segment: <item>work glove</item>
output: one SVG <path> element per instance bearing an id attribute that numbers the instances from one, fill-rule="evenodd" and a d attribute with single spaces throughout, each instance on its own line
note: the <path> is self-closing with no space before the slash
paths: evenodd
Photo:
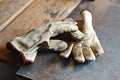
<path id="1" fill-rule="evenodd" d="M 80 40 L 84 36 L 80 31 L 76 33 L 76 31 L 78 31 L 79 30 L 77 24 L 76 26 L 77 22 L 70 18 L 69 18 L 67 19 L 66 19 L 62 21 L 53 22 L 49 23 L 46 25 L 42 27 L 40 27 L 33 29 L 24 35 L 19 37 L 14 38 L 12 41 L 7 43 L 7 48 L 10 50 L 16 51 L 22 56 L 24 63 L 30 62 L 30 63 L 34 62 L 35 58 L 36 57 L 38 48 L 43 47 L 49 49 L 53 49 L 55 51 L 64 51 L 67 47 L 67 43 L 61 40 L 55 39 L 53 40 L 49 38 L 54 37 L 60 34 L 65 33 L 69 33 L 73 36 L 72 37 L 77 39 Z M 74 34 L 71 34 L 72 32 Z"/>
<path id="2" fill-rule="evenodd" d="M 84 63 L 86 61 L 93 61 L 97 58 L 95 57 L 104 53 L 104 51 L 96 34 L 95 30 L 93 29 L 92 20 L 92 16 L 91 12 L 87 10 L 83 10 L 82 12 L 81 10 L 82 24 L 80 25 L 78 25 L 80 31 L 84 33 L 85 36 L 84 37 L 82 41 L 78 41 L 68 42 L 68 46 L 66 50 L 60 53 L 61 56 L 65 58 L 68 58 L 71 53 L 73 54 L 75 60 L 81 63 Z"/>

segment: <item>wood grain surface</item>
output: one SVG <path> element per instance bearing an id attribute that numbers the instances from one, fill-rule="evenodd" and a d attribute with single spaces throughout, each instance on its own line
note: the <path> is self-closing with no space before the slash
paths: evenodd
<path id="1" fill-rule="evenodd" d="M 81 0 L 36 0 L 30 7 L 19 16 L 9 25 L 1 32 L 0 33 L 0 59 L 3 60 L 10 62 L 14 62 L 12 61 L 10 61 L 11 56 L 15 55 L 14 54 L 9 52 L 6 48 L 6 43 L 14 38 L 14 37 L 23 35 L 24 34 L 30 30 L 36 27 L 38 27 L 42 26 L 51 21 L 61 20 L 62 19 L 68 16 L 73 9 L 78 5 Z M 3 0 L 0 4 L 0 23 L 1 25 L 11 16 L 27 2 L 29 0 Z M 15 61 L 16 63 L 16 60 Z"/>

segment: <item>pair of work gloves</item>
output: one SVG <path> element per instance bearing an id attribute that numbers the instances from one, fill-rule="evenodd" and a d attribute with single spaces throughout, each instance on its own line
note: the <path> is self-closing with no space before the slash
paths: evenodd
<path id="1" fill-rule="evenodd" d="M 52 50 L 56 51 L 60 51 L 60 56 L 65 57 L 63 58 L 68 58 L 71 53 L 73 54 L 75 60 L 79 62 L 79 63 L 83 63 L 86 61 L 93 61 L 97 58 L 95 57 L 104 53 L 104 51 L 96 34 L 93 28 L 92 21 L 92 16 L 91 12 L 87 10 L 84 10 L 80 12 L 82 19 L 82 24 L 79 25 L 76 21 L 70 18 L 67 18 L 62 21 L 52 22 L 42 27 L 40 27 L 33 29 L 26 34 L 22 36 L 14 38 L 12 41 L 7 43 L 7 48 L 10 50 L 14 50 L 21 54 L 22 58 L 25 63 L 30 62 L 30 63 L 34 62 L 35 58 L 37 54 L 37 50 L 40 48 L 52 49 Z M 69 40 L 63 41 L 65 40 L 56 39 L 52 38 L 61 34 L 61 37 L 63 37 L 64 33 L 66 33 L 70 36 L 65 37 Z"/>

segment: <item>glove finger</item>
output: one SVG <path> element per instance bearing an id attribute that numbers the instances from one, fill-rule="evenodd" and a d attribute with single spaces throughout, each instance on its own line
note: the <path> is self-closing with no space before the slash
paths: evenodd
<path id="1" fill-rule="evenodd" d="M 64 51 L 67 47 L 67 43 L 61 40 L 51 40 L 49 41 L 50 43 L 49 49 L 54 49 L 56 51 Z"/>
<path id="2" fill-rule="evenodd" d="M 84 34 L 80 31 L 78 30 L 76 31 L 71 33 L 72 37 L 76 40 L 82 40 L 84 38 Z"/>
<path id="3" fill-rule="evenodd" d="M 79 62 L 81 63 L 85 62 L 85 59 L 82 51 L 82 47 L 81 43 L 79 44 L 74 44 L 72 52 L 74 56 L 74 59 Z"/>
<path id="4" fill-rule="evenodd" d="M 50 49 L 56 51 L 64 51 L 67 47 L 67 43 L 61 40 L 51 40 L 50 38 L 49 43 L 47 42 L 40 44 L 39 46 L 42 48 Z"/>
<path id="5" fill-rule="evenodd" d="M 69 43 L 67 49 L 64 51 L 60 53 L 60 57 L 61 56 L 65 58 L 68 58 L 71 52 L 73 47 L 73 43 Z"/>
<path id="6" fill-rule="evenodd" d="M 50 27 L 49 30 L 52 38 L 53 37 L 54 37 L 60 34 L 67 32 L 74 32 L 78 30 L 77 22 L 71 18 L 66 18 L 68 19 L 62 20 L 64 21 L 52 22 Z"/>
<path id="7" fill-rule="evenodd" d="M 91 46 L 91 48 L 95 55 L 98 56 L 104 53 L 104 51 L 100 43 L 98 42 L 94 42 Z"/>
<path id="8" fill-rule="evenodd" d="M 83 54 L 85 57 L 87 61 L 95 61 L 96 58 L 94 54 L 89 46 L 83 46 L 82 48 Z"/>

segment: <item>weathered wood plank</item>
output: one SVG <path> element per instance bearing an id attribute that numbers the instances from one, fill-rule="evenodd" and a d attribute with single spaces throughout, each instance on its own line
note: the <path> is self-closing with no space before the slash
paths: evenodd
<path id="1" fill-rule="evenodd" d="M 24 34 L 30 30 L 36 27 L 38 27 L 42 26 L 50 21 L 54 21 L 63 19 L 64 18 L 79 4 L 80 0 L 36 0 L 30 7 L 19 16 L 9 25 L 1 32 L 0 33 L 0 59 L 8 61 L 9 57 L 8 54 L 11 55 L 13 54 L 9 53 L 7 49 L 6 48 L 6 43 L 12 39 L 17 36 L 23 35 Z M 0 5 L 1 3 L 0 12 L 1 10 L 0 17 L 1 17 L 0 19 L 0 23 L 3 24 L 11 15 L 15 13 L 16 10 L 20 8 L 20 6 L 24 5 L 28 0 L 19 1 L 5 0 L 4 2 L 3 0 L 3 5 L 1 1 Z M 19 7 L 16 6 L 19 5 Z M 10 9 L 9 7 L 10 5 Z"/>

